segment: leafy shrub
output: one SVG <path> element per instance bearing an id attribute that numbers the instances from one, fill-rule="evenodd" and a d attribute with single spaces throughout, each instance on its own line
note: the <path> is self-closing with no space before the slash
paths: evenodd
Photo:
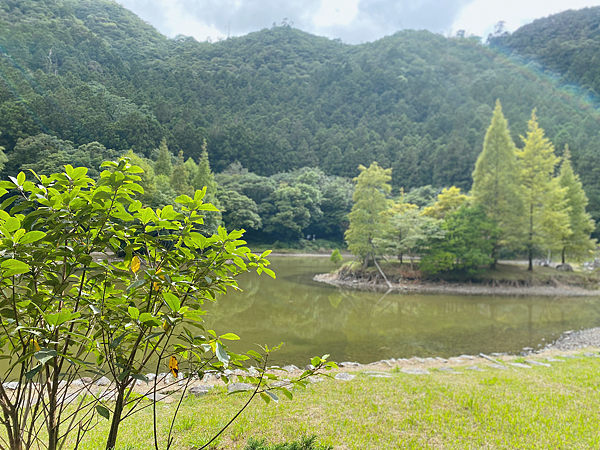
<path id="1" fill-rule="evenodd" d="M 329 445 L 323 445 L 317 444 L 317 437 L 313 435 L 309 437 L 305 436 L 300 439 L 300 441 L 295 441 L 286 443 L 274 444 L 273 445 L 267 444 L 265 440 L 259 440 L 252 438 L 250 438 L 247 444 L 244 448 L 244 450 L 331 450 L 334 448 Z"/>

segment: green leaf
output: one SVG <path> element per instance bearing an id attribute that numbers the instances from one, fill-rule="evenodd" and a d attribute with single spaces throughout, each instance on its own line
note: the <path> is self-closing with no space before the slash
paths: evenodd
<path id="1" fill-rule="evenodd" d="M 281 388 L 280 391 L 290 400 L 294 399 L 292 394 L 289 390 L 285 388 Z"/>
<path id="2" fill-rule="evenodd" d="M 219 338 L 221 339 L 232 340 L 239 340 L 240 338 L 236 334 L 232 333 L 227 333 L 223 335 L 222 334 Z"/>
<path id="3" fill-rule="evenodd" d="M 271 397 L 264 392 L 261 392 L 260 395 L 263 400 L 267 404 L 269 404 L 271 400 Z"/>
<path id="4" fill-rule="evenodd" d="M 219 361 L 226 365 L 229 363 L 230 358 L 225 349 L 220 342 L 216 342 L 216 355 Z"/>
<path id="5" fill-rule="evenodd" d="M 128 310 L 128 312 L 131 318 L 135 320 L 136 320 L 139 318 L 140 314 L 140 312 L 138 308 L 133 307 L 129 307 Z"/>
<path id="6" fill-rule="evenodd" d="M 130 333 L 123 333 L 111 342 L 109 346 L 110 349 L 114 349 L 118 347 L 123 339 Z"/>
<path id="7" fill-rule="evenodd" d="M 22 186 L 26 180 L 26 176 L 24 172 L 19 172 L 19 174 L 17 176 L 17 181 L 19 186 Z"/>
<path id="8" fill-rule="evenodd" d="M 181 308 L 180 299 L 175 295 L 171 293 L 165 293 L 164 296 L 165 301 L 171 310 L 178 313 Z"/>
<path id="9" fill-rule="evenodd" d="M 276 402 L 280 401 L 279 400 L 279 398 L 274 392 L 270 391 L 266 391 L 266 394 L 272 399 Z"/>
<path id="10" fill-rule="evenodd" d="M 48 324 L 55 327 L 59 326 L 67 322 L 80 317 L 80 312 L 73 313 L 67 310 L 61 311 L 57 313 L 51 314 L 44 314 L 44 319 L 46 322 Z"/>
<path id="11" fill-rule="evenodd" d="M 46 362 L 47 362 L 58 355 L 56 351 L 57 350 L 49 349 L 41 349 L 41 350 L 35 353 L 34 356 L 40 363 L 42 365 L 46 364 Z"/>
<path id="12" fill-rule="evenodd" d="M 146 282 L 146 280 L 144 279 L 140 279 L 130 284 L 127 288 L 127 292 L 129 292 L 138 288 L 138 287 L 143 286 Z"/>
<path id="13" fill-rule="evenodd" d="M 21 261 L 13 259 L 8 259 L 3 261 L 0 265 L 1 268 L 4 269 L 4 276 L 8 277 L 19 274 L 27 273 L 30 269 L 29 265 Z"/>
<path id="14" fill-rule="evenodd" d="M 107 420 L 111 419 L 110 418 L 110 412 L 107 408 L 102 405 L 97 405 L 96 408 L 96 410 L 100 416 L 101 416 Z"/>
<path id="15" fill-rule="evenodd" d="M 22 244 L 28 244 L 39 241 L 39 240 L 43 239 L 46 235 L 46 233 L 41 231 L 32 231 L 27 233 L 20 239 L 19 243 Z"/>
<path id="16" fill-rule="evenodd" d="M 41 371 L 42 367 L 43 367 L 42 364 L 39 364 L 29 371 L 25 373 L 25 378 L 28 380 L 30 380 Z"/>

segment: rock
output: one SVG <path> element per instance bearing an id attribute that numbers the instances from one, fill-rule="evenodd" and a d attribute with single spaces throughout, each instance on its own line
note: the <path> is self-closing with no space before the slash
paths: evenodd
<path id="1" fill-rule="evenodd" d="M 364 371 L 363 374 L 368 375 L 390 375 L 386 372 L 374 371 Z"/>
<path id="2" fill-rule="evenodd" d="M 459 372 L 450 367 L 441 367 L 437 369 L 438 371 L 448 373 L 456 374 L 460 374 L 462 372 Z"/>
<path id="3" fill-rule="evenodd" d="M 287 365 L 283 367 L 283 371 L 284 370 L 287 372 L 291 372 L 300 370 L 297 366 L 293 365 Z"/>
<path id="4" fill-rule="evenodd" d="M 340 367 L 356 367 L 360 366 L 360 363 L 356 362 L 342 362 L 337 365 Z"/>
<path id="5" fill-rule="evenodd" d="M 144 396 L 145 397 L 149 399 L 151 401 L 158 402 L 162 402 L 168 404 L 173 403 L 174 399 L 173 397 L 159 393 L 154 392 L 156 393 L 151 393 Z"/>
<path id="6" fill-rule="evenodd" d="M 197 397 L 203 396 L 207 394 L 214 386 L 212 385 L 201 385 L 197 386 L 194 386 L 189 389 L 188 388 L 188 393 Z"/>
<path id="7" fill-rule="evenodd" d="M 508 368 L 504 365 L 493 363 L 494 364 L 489 364 L 487 367 L 493 368 L 499 370 L 507 370 Z"/>
<path id="8" fill-rule="evenodd" d="M 164 382 L 166 379 L 168 375 L 172 375 L 169 373 L 159 373 L 156 377 L 158 380 L 158 382 Z"/>
<path id="9" fill-rule="evenodd" d="M 109 378 L 103 376 L 95 382 L 95 385 L 100 386 L 109 386 L 111 383 L 110 379 L 107 379 Z M 138 380 L 136 381 L 140 381 L 142 380 Z"/>
<path id="10" fill-rule="evenodd" d="M 586 352 L 585 354 L 584 352 L 584 356 L 587 357 L 600 357 L 600 355 L 597 353 Z"/>
<path id="11" fill-rule="evenodd" d="M 442 362 L 443 363 L 447 363 L 448 361 L 449 360 L 439 357 L 434 358 L 438 361 Z"/>
<path id="12" fill-rule="evenodd" d="M 538 361 L 532 360 L 527 360 L 525 361 L 527 364 L 536 365 L 534 366 L 552 367 L 550 364 L 544 363 Z"/>
<path id="13" fill-rule="evenodd" d="M 311 364 L 309 364 L 305 366 L 304 369 L 307 370 L 313 370 L 316 368 Z"/>
<path id="14" fill-rule="evenodd" d="M 474 356 L 468 355 L 460 355 L 459 358 L 462 358 L 470 360 L 474 360 L 475 358 Z"/>
<path id="15" fill-rule="evenodd" d="M 552 362 L 565 362 L 565 361 L 561 359 L 551 358 L 547 358 L 547 361 Z"/>
<path id="16" fill-rule="evenodd" d="M 146 378 L 150 381 L 154 380 L 156 378 L 156 374 L 154 373 L 148 373 L 146 376 Z"/>
<path id="17" fill-rule="evenodd" d="M 393 365 L 387 360 L 382 360 L 379 362 L 387 364 L 389 367 L 393 367 Z"/>
<path id="18" fill-rule="evenodd" d="M 531 369 L 531 366 L 526 364 L 518 363 L 508 363 L 511 365 L 515 367 L 522 368 L 526 368 Z"/>
<path id="19" fill-rule="evenodd" d="M 385 374 L 375 374 L 371 375 L 367 375 L 371 378 L 392 378 L 392 376 L 388 374 L 384 375 Z"/>
<path id="20" fill-rule="evenodd" d="M 573 272 L 573 268 L 570 264 L 566 263 L 562 264 L 557 265 L 556 269 L 559 271 L 568 272 Z"/>
<path id="21" fill-rule="evenodd" d="M 75 380 L 72 383 L 72 385 L 77 386 L 82 386 L 91 384 L 93 382 L 92 378 L 88 377 L 82 377 L 82 378 Z"/>
<path id="22" fill-rule="evenodd" d="M 465 368 L 467 370 L 482 372 L 486 371 L 482 369 L 477 366 L 470 366 Z"/>
<path id="23" fill-rule="evenodd" d="M 6 383 L 3 383 L 3 388 L 10 390 L 17 390 L 19 387 L 19 383 L 17 382 L 10 382 Z"/>
<path id="24" fill-rule="evenodd" d="M 430 373 L 427 369 L 417 368 L 402 368 L 401 371 L 403 373 L 413 375 L 429 375 Z"/>
<path id="25" fill-rule="evenodd" d="M 350 374 L 346 372 L 339 372 L 341 373 L 337 373 L 334 378 L 337 380 L 346 381 L 350 381 L 354 379 L 355 377 L 355 375 Z"/>
<path id="26" fill-rule="evenodd" d="M 451 362 L 460 363 L 464 362 L 464 360 L 460 358 L 456 357 L 453 357 L 449 358 L 450 363 Z"/>
<path id="27" fill-rule="evenodd" d="M 227 386 L 228 390 L 229 393 L 241 391 L 251 391 L 255 389 L 255 386 L 251 384 L 247 383 L 232 383 Z"/>

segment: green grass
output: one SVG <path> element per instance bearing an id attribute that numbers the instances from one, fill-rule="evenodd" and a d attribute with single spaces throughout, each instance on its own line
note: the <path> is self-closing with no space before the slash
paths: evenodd
<path id="1" fill-rule="evenodd" d="M 369 378 L 361 373 L 352 381 L 329 380 L 311 385 L 307 390 L 296 392 L 294 400 L 265 405 L 259 400 L 254 402 L 222 437 L 215 449 L 244 449 L 250 438 L 275 443 L 298 441 L 304 436 L 318 435 L 320 445 L 330 445 L 337 449 L 594 449 L 600 448 L 600 358 L 583 357 L 552 364 L 552 368 L 534 366 L 530 369 L 495 370 L 487 367 L 485 372 L 463 370 L 461 375 L 432 370 L 430 375 L 414 376 L 391 370 L 392 378 Z M 246 400 L 246 395 L 226 396 L 220 388 L 204 397 L 185 399 L 175 427 L 175 449 L 198 448 L 229 419 Z M 152 448 L 151 413 L 149 409 L 122 424 L 118 449 L 141 450 Z M 83 450 L 101 449 L 107 432 L 107 423 L 103 423 L 89 435 Z M 158 428 L 164 443 L 167 430 L 166 416 L 174 411 L 175 405 L 158 405 L 162 418 Z M 486 363 L 478 361 L 479 367 L 485 368 Z"/>

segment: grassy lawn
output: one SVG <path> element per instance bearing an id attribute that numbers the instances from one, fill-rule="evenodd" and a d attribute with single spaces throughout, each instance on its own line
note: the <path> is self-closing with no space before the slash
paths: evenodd
<path id="1" fill-rule="evenodd" d="M 337 449 L 600 449 L 600 358 L 580 357 L 562 362 L 551 362 L 552 367 L 494 369 L 482 358 L 454 369 L 462 373 L 447 373 L 430 368 L 431 375 L 407 375 L 396 369 L 390 370 L 391 378 L 372 378 L 358 370 L 356 379 L 349 381 L 327 380 L 296 393 L 293 401 L 284 400 L 266 405 L 257 399 L 223 436 L 215 449 L 242 449 L 249 437 L 266 438 L 270 443 L 298 439 L 303 435 L 318 435 L 320 443 L 330 444 Z M 249 394 L 226 396 L 223 388 L 218 388 L 203 398 L 185 398 L 176 426 L 174 449 L 192 449 L 200 446 L 227 421 L 245 401 Z M 151 408 L 124 423 L 120 431 L 119 450 L 144 450 L 152 448 Z M 83 450 L 100 449 L 108 429 L 104 423 L 93 431 Z M 172 413 L 176 406 L 158 403 L 159 414 Z M 166 436 L 167 421 L 160 421 L 159 432 Z M 465 369 L 475 364 L 486 371 L 480 372 Z"/>

